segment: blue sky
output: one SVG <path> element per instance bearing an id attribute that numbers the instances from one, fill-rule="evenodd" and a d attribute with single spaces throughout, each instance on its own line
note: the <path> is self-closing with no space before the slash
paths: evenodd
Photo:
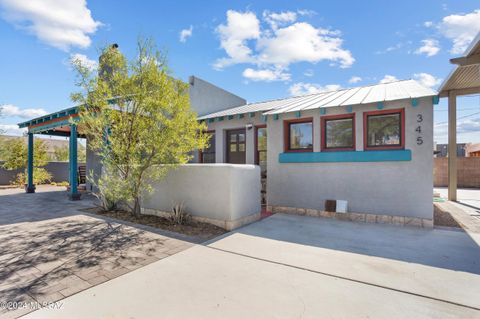
<path id="1" fill-rule="evenodd" d="M 140 36 L 152 37 L 159 47 L 167 51 L 170 66 L 175 76 L 185 80 L 193 74 L 247 99 L 251 102 L 325 90 L 371 84 L 397 79 L 415 78 L 425 85 L 436 88 L 452 69 L 447 59 L 460 55 L 476 33 L 480 31 L 480 3 L 476 1 L 342 1 L 181 1 L 124 1 L 0 0 L 0 38 L 2 42 L 0 84 L 0 105 L 4 106 L 4 117 L 0 119 L 0 125 L 11 134 L 20 134 L 14 124 L 43 113 L 71 106 L 70 93 L 75 91 L 74 74 L 68 62 L 73 56 L 91 62 L 93 67 L 102 46 L 115 42 L 128 57 L 134 57 L 136 40 Z M 480 96 L 459 99 L 459 142 L 480 142 L 480 114 L 470 115 L 480 111 Z M 446 142 L 446 101 L 435 107 L 436 141 Z"/>

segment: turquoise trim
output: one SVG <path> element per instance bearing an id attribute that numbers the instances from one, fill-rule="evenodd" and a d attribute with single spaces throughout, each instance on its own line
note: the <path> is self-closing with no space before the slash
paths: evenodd
<path id="1" fill-rule="evenodd" d="M 384 107 L 384 103 L 382 102 L 378 102 L 377 104 L 377 108 L 378 110 L 382 110 Z"/>
<path id="2" fill-rule="evenodd" d="M 274 114 L 273 117 L 274 120 L 278 120 L 279 118 L 279 114 Z"/>
<path id="3" fill-rule="evenodd" d="M 295 114 L 296 117 L 299 118 L 301 117 L 301 111 L 296 111 Z"/>
<path id="4" fill-rule="evenodd" d="M 238 114 L 238 119 L 240 119 L 244 118 L 244 114 Z"/>
<path id="5" fill-rule="evenodd" d="M 34 153 L 33 155 L 34 149 L 34 140 L 33 133 L 28 133 L 28 152 L 27 173 L 27 188 L 29 189 L 33 189 L 33 169 Z"/>
<path id="6" fill-rule="evenodd" d="M 279 153 L 279 163 L 314 163 L 337 162 L 374 162 L 397 161 L 411 161 L 411 150 L 380 150 L 376 151 L 347 151 L 317 152 Z"/>
<path id="7" fill-rule="evenodd" d="M 228 120 L 230 120 L 234 119 L 234 116 L 233 115 L 229 115 L 228 118 Z"/>
<path id="8" fill-rule="evenodd" d="M 255 116 L 255 112 L 250 112 L 249 114 L 250 118 L 256 117 Z"/>
<path id="9" fill-rule="evenodd" d="M 73 198 L 78 195 L 78 188 L 77 171 L 78 167 L 77 156 L 77 125 L 70 125 L 69 152 L 69 162 L 70 166 L 69 170 L 70 180 L 70 197 Z"/>
<path id="10" fill-rule="evenodd" d="M 347 113 L 352 113 L 353 109 L 353 107 L 351 106 L 347 106 L 346 109 Z"/>
<path id="11" fill-rule="evenodd" d="M 437 96 L 433 96 L 432 99 L 433 104 L 436 105 L 439 103 L 439 99 L 440 99 L 439 95 L 435 95 Z"/>
<path id="12" fill-rule="evenodd" d="M 417 107 L 418 105 L 418 100 L 417 98 L 413 98 L 411 101 L 412 108 L 413 107 Z"/>
<path id="13" fill-rule="evenodd" d="M 219 118 L 218 116 L 217 121 L 223 121 L 224 119 L 224 117 L 222 116 L 220 117 Z"/>
<path id="14" fill-rule="evenodd" d="M 327 110 L 325 109 L 327 108 L 320 108 L 320 113 L 321 115 L 325 115 Z"/>
<path id="15" fill-rule="evenodd" d="M 24 122 L 17 124 L 21 128 L 28 127 L 33 125 L 45 122 L 49 120 L 68 115 L 72 115 L 78 113 L 79 113 L 80 107 L 81 106 L 77 106 L 62 110 L 49 114 L 43 116 L 38 118 L 34 118 L 34 119 Z"/>
<path id="16" fill-rule="evenodd" d="M 209 118 L 208 121 L 208 123 L 214 123 L 215 119 L 216 118 Z"/>
<path id="17" fill-rule="evenodd" d="M 58 127 L 67 126 L 71 124 L 70 119 L 66 119 L 59 121 L 50 123 L 45 125 L 39 126 L 33 128 L 29 128 L 29 132 L 35 134 L 51 130 Z M 77 117 L 73 117 L 75 118 L 71 118 L 74 122 L 78 122 L 80 119 Z"/>

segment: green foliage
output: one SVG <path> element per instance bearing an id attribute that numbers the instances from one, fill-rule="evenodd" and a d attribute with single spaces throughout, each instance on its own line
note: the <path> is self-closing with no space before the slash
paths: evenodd
<path id="1" fill-rule="evenodd" d="M 170 170 L 181 164 L 187 163 L 191 158 L 191 152 L 196 149 L 202 149 L 207 145 L 208 137 L 204 132 L 206 126 L 198 122 L 189 104 L 188 85 L 170 76 L 164 55 L 156 49 L 152 42 L 139 40 L 138 51 L 135 59 L 129 62 L 116 47 L 105 48 L 100 58 L 98 73 L 93 73 L 79 61 L 74 61 L 74 66 L 78 73 L 77 84 L 82 90 L 72 95 L 72 101 L 81 104 L 79 127 L 89 140 L 89 145 L 101 156 L 104 172 L 98 180 L 90 176 L 89 180 L 95 183 L 99 190 L 99 195 L 107 207 L 111 207 L 120 202 L 127 204 L 133 213 L 140 214 L 141 196 L 146 196 L 152 192 L 152 183 L 162 178 Z"/>
<path id="2" fill-rule="evenodd" d="M 28 146 L 23 139 L 11 139 L 13 140 L 8 140 L 2 143 L 1 153 L 1 157 L 6 162 L 1 166 L 8 170 L 23 170 L 27 168 L 28 160 Z M 41 167 L 46 165 L 49 160 L 45 143 L 39 139 L 34 139 L 34 156 L 33 167 Z"/>
<path id="3" fill-rule="evenodd" d="M 68 146 L 64 146 L 60 147 L 56 146 L 54 148 L 54 156 L 53 160 L 61 162 L 68 162 L 69 160 L 69 148 Z M 78 143 L 77 150 L 77 156 L 78 162 L 83 163 L 87 162 L 86 161 L 86 149 L 83 145 L 79 144 Z"/>
<path id="4" fill-rule="evenodd" d="M 46 184 L 50 183 L 50 182 L 52 178 L 51 174 L 45 169 L 43 168 L 34 168 L 33 181 L 34 185 Z M 27 183 L 26 178 L 26 172 L 24 173 L 18 173 L 15 178 L 15 180 L 11 181 L 12 184 L 17 186 L 22 187 Z"/>

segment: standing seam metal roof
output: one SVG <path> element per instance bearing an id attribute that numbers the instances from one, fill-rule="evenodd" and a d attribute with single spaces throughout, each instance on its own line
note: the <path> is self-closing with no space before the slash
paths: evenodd
<path id="1" fill-rule="evenodd" d="M 307 110 L 319 108 L 342 106 L 351 106 L 389 101 L 404 99 L 409 99 L 432 96 L 436 96 L 438 93 L 431 89 L 423 86 L 414 80 L 403 80 L 393 82 L 327 92 L 268 101 L 248 104 L 241 106 L 209 114 L 199 117 L 199 120 L 242 114 L 253 112 L 263 112 L 264 115 L 277 114 Z"/>

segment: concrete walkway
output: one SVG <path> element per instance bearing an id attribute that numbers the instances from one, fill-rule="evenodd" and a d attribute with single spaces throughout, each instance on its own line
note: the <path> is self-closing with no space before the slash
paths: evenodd
<path id="1" fill-rule="evenodd" d="M 191 246 L 188 242 L 150 232 L 108 219 L 99 218 L 78 210 L 93 206 L 93 199 L 88 197 L 80 201 L 69 201 L 64 188 L 52 187 L 39 187 L 36 194 L 25 194 L 23 190 L 18 189 L 0 190 L 0 318 L 16 318 L 23 314 L 30 312 L 43 303 L 52 303 L 158 260 L 172 255 Z"/>
<path id="2" fill-rule="evenodd" d="M 26 318 L 282 318 L 479 318 L 480 312 L 480 249 L 465 232 L 439 229 L 431 230 L 371 224 L 362 224 L 300 216 L 291 216 L 278 214 L 217 239 L 205 245 L 198 245 L 63 300 L 60 310 L 45 309 L 29 314 Z"/>

